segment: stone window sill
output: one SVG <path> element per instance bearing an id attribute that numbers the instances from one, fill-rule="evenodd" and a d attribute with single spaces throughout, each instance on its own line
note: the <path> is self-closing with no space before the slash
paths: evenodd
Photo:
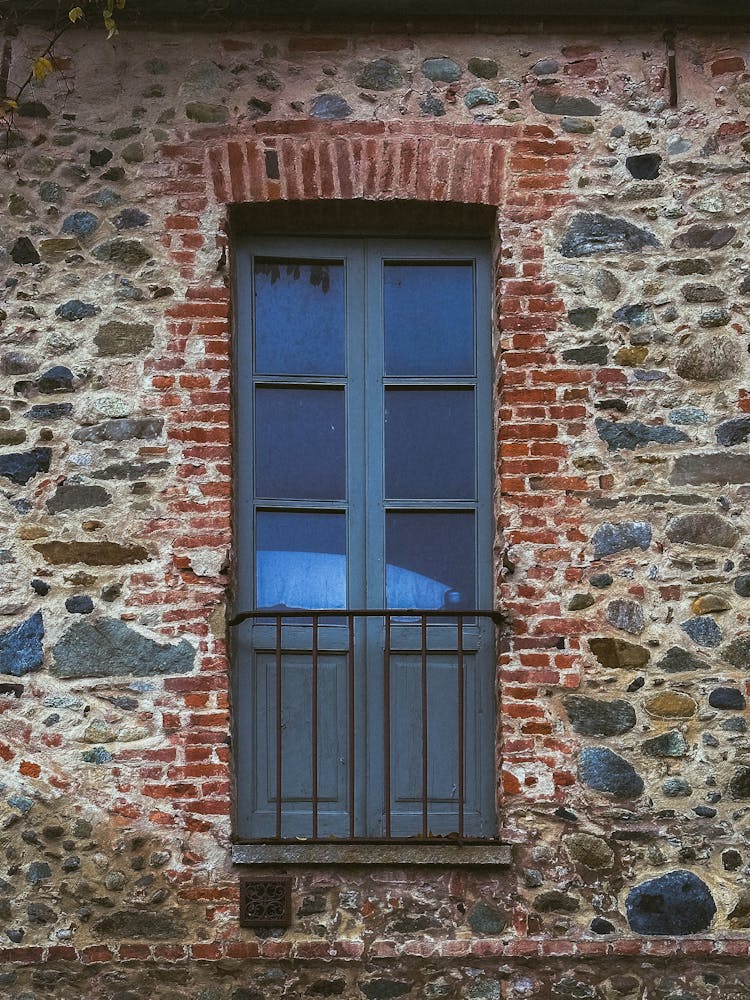
<path id="1" fill-rule="evenodd" d="M 232 846 L 232 862 L 236 865 L 253 865 L 268 864 L 313 866 L 318 865 L 382 865 L 392 867 L 406 865 L 461 866 L 492 866 L 506 868 L 510 866 L 512 859 L 511 845 L 505 843 L 492 842 L 483 844 L 334 843 L 236 844 Z"/>

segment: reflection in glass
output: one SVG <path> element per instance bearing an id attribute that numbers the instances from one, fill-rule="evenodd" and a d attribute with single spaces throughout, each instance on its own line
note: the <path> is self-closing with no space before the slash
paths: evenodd
<path id="1" fill-rule="evenodd" d="M 388 375 L 471 375 L 474 371 L 473 268 L 471 264 L 393 263 L 384 265 L 385 370 Z"/>
<path id="2" fill-rule="evenodd" d="M 393 499 L 470 499 L 474 497 L 475 466 L 474 453 L 474 394 L 472 389 L 385 389 L 385 482 L 386 496 Z"/>
<path id="3" fill-rule="evenodd" d="M 338 262 L 307 262 L 283 259 L 256 258 L 254 281 L 255 327 L 255 371 L 264 374 L 333 375 L 344 374 L 345 365 L 344 329 L 345 325 L 344 265 Z"/>
<path id="4" fill-rule="evenodd" d="M 300 608 L 341 609 L 346 608 L 346 515 L 342 512 L 258 511 L 256 525 L 256 584 L 257 606 L 266 609 Z"/>
<path id="5" fill-rule="evenodd" d="M 344 389 L 266 387 L 256 389 L 256 435 L 255 458 L 256 495 L 263 498 L 318 499 L 345 499 L 346 488 Z"/>
<path id="6" fill-rule="evenodd" d="M 475 546 L 474 513 L 465 511 L 437 512 L 405 511 L 388 511 L 386 515 L 386 603 L 388 607 L 457 610 L 473 608 L 475 600 Z"/>

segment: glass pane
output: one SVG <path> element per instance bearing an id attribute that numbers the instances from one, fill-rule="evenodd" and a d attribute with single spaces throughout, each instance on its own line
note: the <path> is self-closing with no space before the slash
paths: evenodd
<path id="1" fill-rule="evenodd" d="M 320 499 L 344 499 L 346 494 L 345 429 L 345 405 L 343 389 L 265 387 L 256 389 L 256 423 L 255 458 L 256 495 L 263 498 Z"/>
<path id="2" fill-rule="evenodd" d="M 386 512 L 386 598 L 388 607 L 424 609 L 470 609 L 475 603 L 475 537 L 473 512 L 394 512 Z"/>
<path id="3" fill-rule="evenodd" d="M 346 605 L 346 517 L 345 513 L 277 512 L 262 511 L 257 513 L 256 590 L 258 607 L 271 609 L 298 608 L 343 609 Z"/>
<path id="4" fill-rule="evenodd" d="M 407 263 L 387 263 L 384 267 L 385 368 L 388 375 L 471 375 L 474 370 L 473 268 L 471 264 Z"/>
<path id="5" fill-rule="evenodd" d="M 474 445 L 474 393 L 472 389 L 387 389 L 385 395 L 385 496 L 394 499 L 469 499 L 474 497 L 475 468 Z"/>
<path id="6" fill-rule="evenodd" d="M 344 331 L 345 327 L 344 264 L 339 262 L 309 262 L 281 259 L 255 258 L 255 358 L 256 372 L 264 374 L 343 374 L 345 367 Z"/>

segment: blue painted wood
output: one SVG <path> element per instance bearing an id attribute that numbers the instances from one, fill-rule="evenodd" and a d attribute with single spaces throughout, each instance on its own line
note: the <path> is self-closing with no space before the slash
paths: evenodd
<path id="1" fill-rule="evenodd" d="M 322 607 L 344 588 L 347 607 L 422 606 L 492 606 L 492 449 L 489 261 L 486 245 L 472 241 L 278 239 L 249 240 L 238 247 L 236 274 L 236 482 L 237 609 L 264 603 Z M 403 620 L 393 624 L 390 676 L 392 837 L 419 835 L 426 820 L 430 834 L 457 833 L 458 774 L 457 657 L 440 651 L 456 646 L 455 624 L 430 625 L 426 632 L 430 651 L 422 668 L 420 624 Z M 349 835 L 348 786 L 353 765 L 356 786 L 355 835 L 385 836 L 384 622 L 371 619 L 355 624 L 355 761 L 349 748 L 347 629 L 327 623 L 318 631 L 317 787 L 320 837 Z M 236 832 L 241 839 L 277 836 L 277 661 L 273 626 L 246 622 L 235 630 L 233 649 L 237 783 Z M 282 658 L 282 837 L 312 836 L 312 723 L 313 633 L 308 625 L 299 622 L 282 630 L 287 651 Z M 488 621 L 475 621 L 464 628 L 465 835 L 494 835 L 494 630 Z M 295 516 L 312 524 L 322 513 L 346 518 L 346 553 L 336 542 L 318 553 L 315 534 L 297 543 L 288 532 L 270 547 L 267 526 Z M 386 399 L 396 399 L 391 419 L 401 424 L 413 450 L 413 470 L 401 441 L 387 437 Z M 328 486 L 323 488 L 303 449 L 321 452 Z M 268 414 L 286 398 L 302 418 L 280 412 L 274 428 Z M 424 707 L 426 711 L 427 817 L 423 803 Z M 343 308 L 346 351 L 343 370 L 337 342 Z M 345 428 L 334 411 L 345 395 Z M 322 446 L 334 423 L 336 445 Z M 253 398 L 262 399 L 264 410 L 253 412 Z M 253 294 L 255 266 L 260 294 Z"/>

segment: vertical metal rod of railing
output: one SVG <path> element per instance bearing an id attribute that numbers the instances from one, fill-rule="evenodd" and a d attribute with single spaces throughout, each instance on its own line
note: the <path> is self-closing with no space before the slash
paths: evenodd
<path id="1" fill-rule="evenodd" d="M 458 716 L 457 720 L 458 736 L 458 834 L 461 839 L 464 834 L 464 803 L 465 743 L 464 720 L 464 654 L 463 631 L 463 616 L 459 614 L 457 618 L 457 708 Z"/>
<path id="2" fill-rule="evenodd" d="M 355 743 L 355 694 L 354 687 L 355 683 L 354 640 L 354 616 L 350 614 L 347 616 L 348 630 L 348 743 L 349 765 L 349 838 L 355 837 L 355 754 L 356 750 Z"/>
<path id="3" fill-rule="evenodd" d="M 427 617 L 424 613 L 421 617 L 421 732 L 422 772 L 422 836 L 426 838 L 428 834 L 428 718 L 427 675 Z"/>
<path id="4" fill-rule="evenodd" d="M 391 836 L 391 778 L 390 713 L 390 665 L 391 643 L 391 622 L 390 615 L 386 612 L 384 616 L 385 622 L 384 665 L 384 681 L 383 688 L 384 710 L 383 714 L 384 724 L 384 792 L 385 836 L 388 840 Z"/>
<path id="5" fill-rule="evenodd" d="M 281 839 L 282 835 L 282 718 L 282 620 L 280 615 L 276 617 L 276 654 L 275 658 L 276 668 L 276 838 Z"/>
<path id="6" fill-rule="evenodd" d="M 312 707 L 311 732 L 312 754 L 312 837 L 317 840 L 318 834 L 318 729 L 318 656 L 319 634 L 319 615 L 312 615 Z"/>

